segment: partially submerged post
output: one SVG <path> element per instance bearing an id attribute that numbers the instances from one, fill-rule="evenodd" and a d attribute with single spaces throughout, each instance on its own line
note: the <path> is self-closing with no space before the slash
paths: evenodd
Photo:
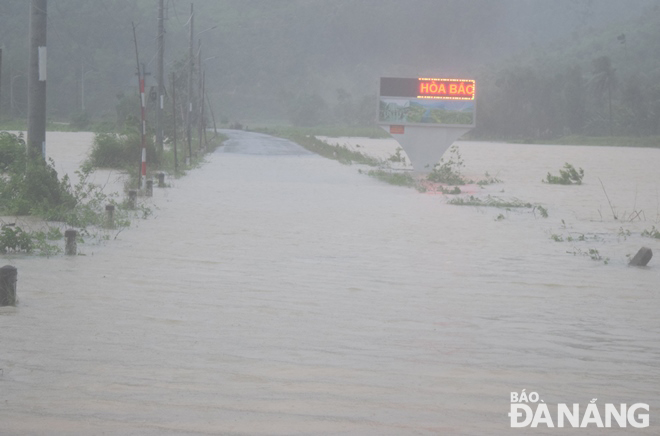
<path id="1" fill-rule="evenodd" d="M 652 258 L 653 254 L 651 249 L 646 247 L 642 247 L 632 259 L 629 263 L 630 266 L 646 266 Z"/>
<path id="2" fill-rule="evenodd" d="M 146 183 L 146 196 L 148 197 L 152 197 L 153 195 L 153 181 L 152 179 L 148 179 Z"/>
<path id="3" fill-rule="evenodd" d="M 116 206 L 109 204 L 105 206 L 106 214 L 106 228 L 111 229 L 115 228 L 114 227 L 114 215 L 115 207 Z"/>
<path id="4" fill-rule="evenodd" d="M 161 172 L 160 171 L 157 175 L 158 179 L 158 187 L 161 188 L 165 187 L 165 173 Z"/>
<path id="5" fill-rule="evenodd" d="M 476 126 L 475 81 L 466 79 L 406 78 L 392 78 L 382 77 L 380 81 L 380 89 L 378 115 L 378 125 L 392 135 L 406 153 L 416 173 L 430 173 L 442 156 L 455 140 Z"/>
<path id="6" fill-rule="evenodd" d="M 6 265 L 0 268 L 0 306 L 7 306 L 9 305 L 14 306 L 16 303 L 16 293 L 17 273 L 17 269 L 10 265 Z"/>
<path id="7" fill-rule="evenodd" d="M 128 205 L 129 209 L 134 209 L 136 208 L 137 198 L 137 190 L 129 190 L 128 193 Z"/>
<path id="8" fill-rule="evenodd" d="M 69 229 L 65 231 L 65 255 L 77 255 L 77 240 L 76 242 L 77 235 L 77 231 L 73 229 Z"/>

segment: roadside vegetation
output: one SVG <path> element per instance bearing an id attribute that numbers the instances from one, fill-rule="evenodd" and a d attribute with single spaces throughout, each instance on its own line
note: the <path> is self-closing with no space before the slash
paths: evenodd
<path id="1" fill-rule="evenodd" d="M 89 157 L 75 173 L 77 182 L 73 184 L 67 175 L 59 179 L 52 160 L 46 161 L 40 158 L 28 158 L 26 151 L 26 144 L 22 134 L 0 132 L 0 215 L 6 218 L 0 221 L 0 253 L 9 254 L 24 253 L 50 256 L 62 252 L 63 229 L 71 227 L 77 229 L 80 242 L 88 238 L 95 240 L 107 240 L 129 226 L 134 219 L 144 219 L 152 213 L 151 208 L 142 203 L 134 207 L 125 200 L 120 193 L 106 193 L 102 186 L 90 182 L 91 176 L 97 168 L 113 168 L 127 175 L 125 189 L 135 189 L 137 185 L 140 156 L 140 136 L 136 127 L 127 126 L 122 133 L 96 133 Z M 200 148 L 198 138 L 193 138 L 192 159 L 187 166 L 184 147 L 180 146 L 178 160 L 178 172 L 174 172 L 174 151 L 169 142 L 161 153 L 156 150 L 151 135 L 147 135 L 148 141 L 147 156 L 150 174 L 164 170 L 178 177 L 189 169 L 200 165 L 204 158 L 204 153 L 217 148 L 226 138 L 222 135 L 214 135 Z M 44 220 L 32 229 L 16 217 L 33 217 Z M 106 209 L 109 205 L 114 207 L 114 225 L 108 229 Z"/>
<path id="2" fill-rule="evenodd" d="M 39 158 L 27 158 L 25 141 L 22 136 L 0 131 L 0 216 L 9 217 L 0 223 L 0 253 L 32 253 L 44 255 L 52 255 L 61 252 L 60 245 L 49 242 L 63 238 L 62 228 L 72 227 L 77 229 L 81 240 L 87 237 L 99 239 L 110 239 L 109 230 L 104 228 L 106 221 L 105 206 L 110 205 L 115 207 L 114 224 L 111 230 L 119 232 L 130 225 L 131 219 L 144 218 L 151 214 L 151 209 L 143 205 L 133 210 L 126 203 L 119 201 L 117 193 L 108 194 L 104 192 L 102 187 L 88 181 L 94 169 L 88 165 L 83 165 L 76 173 L 78 183 L 72 184 L 68 176 L 58 178 L 53 161 L 46 162 Z M 44 221 L 33 229 L 25 228 L 16 223 L 22 221 L 17 217 L 30 217 L 39 218 Z"/>

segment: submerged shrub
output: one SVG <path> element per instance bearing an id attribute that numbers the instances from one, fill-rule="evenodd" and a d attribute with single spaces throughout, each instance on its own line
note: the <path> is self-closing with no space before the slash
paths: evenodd
<path id="1" fill-rule="evenodd" d="M 582 183 L 582 179 L 584 175 L 584 171 L 581 167 L 577 171 L 570 163 L 565 163 L 564 168 L 559 170 L 559 176 L 552 175 L 548 172 L 545 180 L 543 180 L 544 183 L 555 184 L 568 185 L 575 184 L 579 185 Z"/>
<path id="2" fill-rule="evenodd" d="M 429 181 L 451 185 L 464 185 L 469 182 L 461 176 L 461 170 L 464 166 L 464 162 L 461 155 L 456 146 L 452 146 L 449 151 L 450 151 L 448 159 L 441 158 L 439 163 L 435 165 L 432 172 L 426 177 Z"/>
<path id="3" fill-rule="evenodd" d="M 122 134 L 108 133 L 99 133 L 95 135 L 93 147 L 90 153 L 88 162 L 91 166 L 99 168 L 106 168 L 125 169 L 129 168 L 133 165 L 137 166 L 141 159 L 141 138 L 139 132 L 130 131 Z M 151 135 L 148 135 L 147 146 L 147 163 L 157 165 L 160 161 L 159 157 L 155 150 Z"/>
<path id="4" fill-rule="evenodd" d="M 66 176 L 60 181 L 55 170 L 53 160 L 47 162 L 40 158 L 27 159 L 26 153 L 25 142 L 22 137 L 3 132 L 0 136 L 0 174 L 0 213 L 16 215 L 40 215 L 47 219 L 59 219 L 66 211 L 75 207 L 76 201 L 70 191 L 69 180 Z"/>
<path id="5" fill-rule="evenodd" d="M 368 171 L 368 175 L 382 181 L 393 185 L 411 187 L 415 187 L 417 184 L 414 178 L 410 174 L 406 173 L 400 173 L 384 171 L 385 170 L 372 170 Z"/>

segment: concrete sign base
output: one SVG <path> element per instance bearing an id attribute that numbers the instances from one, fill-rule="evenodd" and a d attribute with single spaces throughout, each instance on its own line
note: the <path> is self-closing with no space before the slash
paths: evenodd
<path id="1" fill-rule="evenodd" d="M 409 125 L 401 126 L 380 125 L 380 127 L 387 131 L 400 144 L 407 155 L 416 173 L 427 173 L 431 172 L 442 156 L 455 141 L 471 129 L 471 127 L 458 127 L 414 126 Z"/>

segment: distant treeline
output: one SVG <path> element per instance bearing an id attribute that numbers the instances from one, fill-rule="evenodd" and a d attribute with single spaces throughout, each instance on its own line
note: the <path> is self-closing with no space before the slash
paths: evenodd
<path id="1" fill-rule="evenodd" d="M 618 1 L 560 0 L 549 2 L 517 0 L 406 0 L 195 0 L 194 52 L 200 55 L 195 59 L 194 92 L 199 93 L 200 63 L 206 74 L 206 93 L 219 123 L 269 121 L 306 126 L 321 124 L 366 125 L 375 120 L 378 77 L 450 76 L 477 79 L 477 128 L 473 134 L 483 137 L 543 138 L 572 134 L 657 134 L 660 73 L 660 21 L 656 2 L 647 0 Z M 149 73 L 147 87 L 155 86 L 157 0 L 59 0 L 48 2 L 48 114 L 51 119 L 74 122 L 79 127 L 98 120 L 121 127 L 139 110 L 136 94 L 137 84 L 132 22 L 136 25 L 140 59 Z M 26 115 L 28 0 L 3 0 L 0 4 L 0 44 L 4 49 L 0 85 L 0 118 L 21 118 Z M 190 2 L 166 1 L 165 39 L 167 88 L 171 93 L 171 73 L 176 74 L 177 100 L 186 100 L 187 87 Z"/>
<path id="2" fill-rule="evenodd" d="M 660 56 L 660 9 L 656 3 L 642 17 L 603 30 L 578 33 L 555 44 L 548 49 L 531 51 L 527 54 L 483 70 L 480 75 L 477 127 L 476 136 L 527 139 L 546 139 L 569 135 L 607 136 L 611 135 L 643 136 L 660 134 Z"/>

